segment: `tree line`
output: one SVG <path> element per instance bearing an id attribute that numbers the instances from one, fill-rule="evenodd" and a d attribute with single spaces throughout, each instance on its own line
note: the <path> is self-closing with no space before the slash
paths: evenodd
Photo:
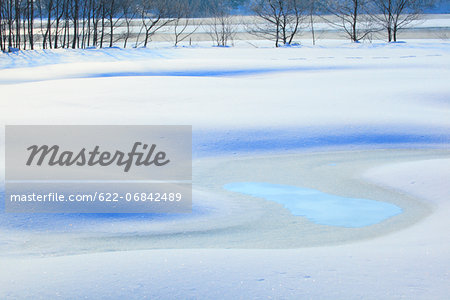
<path id="1" fill-rule="evenodd" d="M 262 37 L 270 38 L 275 42 L 275 46 L 291 44 L 296 35 L 307 26 L 311 29 L 313 43 L 315 43 L 314 21 L 316 16 L 333 27 L 345 34 L 351 41 L 357 42 L 370 37 L 375 33 L 385 32 L 387 42 L 396 42 L 399 31 L 407 27 L 420 18 L 423 12 L 434 5 L 435 0 L 252 0 L 250 9 L 261 19 L 267 21 L 248 26 L 249 32 Z"/>
<path id="2" fill-rule="evenodd" d="M 39 47 L 44 49 L 63 48 L 111 47 L 120 40 L 124 44 L 121 46 L 126 47 L 136 28 L 138 33 L 134 44 L 146 46 L 150 40 L 151 36 L 163 27 L 180 19 L 200 16 L 200 12 L 208 10 L 207 1 L 195 0 L 179 0 L 175 1 L 153 0 L 0 0 L 0 46 L 2 51 L 7 51 L 13 49 L 34 49 L 39 41 Z M 120 32 L 115 31 L 120 28 Z"/>
<path id="3" fill-rule="evenodd" d="M 174 37 L 175 45 L 191 36 L 202 25 L 201 18 L 194 23 L 192 18 L 208 17 L 213 21 L 208 22 L 209 34 L 218 46 L 226 46 L 229 40 L 233 38 L 236 31 L 232 18 L 233 10 L 240 6 L 244 6 L 256 16 L 254 24 L 247 24 L 246 29 L 250 34 L 272 40 L 276 46 L 292 44 L 296 35 L 309 26 L 314 39 L 314 21 L 317 16 L 343 32 L 354 42 L 370 37 L 372 33 L 384 31 L 389 42 L 396 41 L 398 32 L 419 18 L 422 12 L 433 4 L 433 0 L 248 0 L 63 0 L 0 0 L 0 50 L 5 51 L 13 51 L 17 49 L 35 49 L 78 48 L 123 46 L 146 47 L 154 34 L 163 28 L 171 25 Z"/>

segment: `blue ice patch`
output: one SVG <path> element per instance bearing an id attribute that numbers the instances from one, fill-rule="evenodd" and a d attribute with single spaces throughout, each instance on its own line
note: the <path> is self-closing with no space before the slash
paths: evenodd
<path id="1" fill-rule="evenodd" d="M 317 190 L 286 185 L 251 182 L 240 182 L 223 185 L 227 190 L 266 199 L 281 204 L 290 211 L 293 215 L 305 217 L 316 224 L 354 228 L 368 226 L 379 223 L 402 212 L 402 208 L 390 203 L 365 199 L 351 198 L 343 197 L 324 193 Z"/>

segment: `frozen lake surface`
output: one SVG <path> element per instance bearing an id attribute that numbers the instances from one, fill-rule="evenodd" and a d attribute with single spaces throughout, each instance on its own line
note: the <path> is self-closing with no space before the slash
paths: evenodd
<path id="1" fill-rule="evenodd" d="M 293 215 L 306 217 L 313 222 L 322 225 L 349 227 L 361 227 L 368 226 L 379 223 L 388 218 L 392 217 L 401 213 L 402 209 L 396 205 L 384 202 L 366 199 L 349 198 L 328 194 L 317 190 L 286 185 L 252 182 L 241 182 L 227 184 L 223 187 L 228 190 L 262 198 L 279 203 L 289 210 Z"/>

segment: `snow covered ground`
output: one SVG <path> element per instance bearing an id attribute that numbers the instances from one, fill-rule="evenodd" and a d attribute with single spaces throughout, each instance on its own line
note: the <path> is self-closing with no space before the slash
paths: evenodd
<path id="1" fill-rule="evenodd" d="M 450 239 L 449 235 L 450 127 L 450 43 L 438 40 L 409 40 L 405 43 L 387 44 L 380 42 L 356 45 L 339 41 L 321 41 L 321 45 L 274 49 L 266 41 L 240 42 L 233 48 L 213 48 L 201 44 L 192 48 L 171 48 L 164 44 L 148 49 L 58 50 L 0 54 L 0 120 L 3 124 L 193 124 L 193 148 L 194 212 L 188 216 L 13 215 L 0 213 L 0 298 L 13 299 L 44 298 L 209 298 L 417 299 L 446 299 L 449 293 Z M 261 199 L 231 193 L 222 187 L 227 183 L 244 181 L 292 185 L 341 196 L 385 201 L 401 207 L 404 212 L 378 224 L 361 228 L 343 228 L 314 224 L 303 218 L 294 216 L 281 206 Z"/>
<path id="2" fill-rule="evenodd" d="M 449 225 L 448 186 L 449 175 L 448 160 L 436 159 L 381 166 L 368 171 L 364 176 L 390 187 L 408 192 L 424 201 L 433 202 L 433 212 L 426 218 L 402 230 L 378 237 L 340 245 L 291 249 L 175 249 L 127 251 L 114 252 L 104 251 L 90 254 L 48 257 L 13 255 L 0 258 L 1 269 L 0 280 L 3 299 L 33 298 L 37 295 L 43 299 L 56 298 L 129 298 L 133 299 L 152 298 L 194 298 L 207 299 L 216 298 L 239 299 L 260 298 L 359 299 L 446 299 L 448 292 L 449 239 L 446 229 Z M 432 191 L 432 195 L 423 196 L 424 191 Z M 301 235 L 290 238 L 302 239 Z M 84 241 L 76 240 L 78 244 Z"/>

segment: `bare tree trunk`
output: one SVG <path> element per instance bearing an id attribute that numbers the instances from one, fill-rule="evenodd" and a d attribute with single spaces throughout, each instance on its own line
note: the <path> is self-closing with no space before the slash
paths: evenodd
<path id="1" fill-rule="evenodd" d="M 312 38 L 312 44 L 315 45 L 315 40 L 316 42 L 315 36 L 314 19 L 314 15 L 316 11 L 315 0 L 310 0 L 309 15 L 310 13 L 310 22 Z"/>
<path id="2" fill-rule="evenodd" d="M 98 24 L 99 20 L 98 15 L 100 7 L 96 7 L 93 3 L 92 8 L 92 13 L 93 31 L 93 38 L 92 45 L 96 47 L 97 47 L 98 43 Z"/>
<path id="3" fill-rule="evenodd" d="M 130 34 L 130 22 L 131 22 L 128 18 L 127 16 L 126 19 L 127 17 L 126 22 L 125 20 L 126 24 L 127 30 L 126 34 L 124 38 L 124 48 L 126 48 L 127 44 Z"/>
<path id="4" fill-rule="evenodd" d="M 64 24 L 63 41 L 62 47 L 65 48 L 66 48 L 66 39 L 68 44 L 68 34 L 69 26 L 67 12 L 65 12 L 66 16 L 65 17 Z"/>
<path id="5" fill-rule="evenodd" d="M 30 29 L 31 27 L 30 34 L 30 46 L 33 51 L 34 49 L 34 2 L 35 1 L 31 0 L 30 9 L 30 15 L 31 13 L 30 20 Z"/>
<path id="6" fill-rule="evenodd" d="M 73 49 L 77 48 L 78 44 L 79 37 L 78 34 L 78 29 L 79 11 L 79 4 L 78 0 L 74 0 L 73 3 L 74 4 L 73 9 L 73 13 L 72 11 L 73 17 L 73 32 L 72 49 Z"/>
<path id="7" fill-rule="evenodd" d="M 98 20 L 97 16 L 93 16 L 93 38 L 92 45 L 96 47 L 97 47 L 98 43 L 98 24 L 99 20 Z"/>
<path id="8" fill-rule="evenodd" d="M 49 47 L 52 48 L 52 36 L 51 31 L 52 27 L 51 18 L 53 9 L 53 2 L 54 1 L 50 0 L 49 3 L 47 19 L 47 27 L 45 35 L 47 36 L 48 40 Z M 44 36 L 43 40 L 44 46 L 46 42 L 46 38 Z"/>
<path id="9" fill-rule="evenodd" d="M 109 0 L 111 1 L 111 5 L 109 10 L 109 14 L 110 30 L 110 40 L 109 47 L 112 47 L 113 45 L 114 26 L 113 19 L 114 9 L 115 1 L 113 0 Z"/>
<path id="10" fill-rule="evenodd" d="M 358 41 L 357 32 L 357 28 L 358 10 L 358 0 L 354 0 L 355 4 L 353 7 L 354 11 L 353 12 L 352 34 L 352 40 L 353 42 L 357 42 Z"/>
<path id="11" fill-rule="evenodd" d="M 15 0 L 15 21 L 16 29 L 15 36 L 16 38 L 15 43 L 15 47 L 20 49 L 20 42 L 21 44 L 20 37 L 21 32 L 20 21 L 20 9 L 19 0 Z"/>
<path id="12" fill-rule="evenodd" d="M 9 48 L 13 47 L 13 17 L 12 19 L 13 13 L 12 4 L 12 0 L 8 1 L 8 3 L 9 7 L 8 8 L 8 15 L 9 13 L 8 20 L 8 46 Z"/>
<path id="13" fill-rule="evenodd" d="M 56 0 L 55 4 L 56 12 L 55 14 L 56 18 L 54 42 L 54 47 L 55 49 L 58 48 L 58 37 L 60 20 L 62 16 L 62 14 L 60 14 L 60 1 L 62 0 Z"/>
<path id="14" fill-rule="evenodd" d="M 4 46 L 3 33 L 3 18 L 4 20 L 3 11 L 4 7 L 2 6 L 4 5 L 3 2 L 0 2 L 0 49 L 3 53 L 5 50 Z"/>
<path id="15" fill-rule="evenodd" d="M 100 48 L 104 47 L 103 46 L 104 37 L 105 25 L 105 14 L 106 14 L 105 10 L 105 6 L 102 2 L 102 11 L 101 28 L 101 33 L 100 44 Z"/>
<path id="16" fill-rule="evenodd" d="M 149 36 L 149 32 L 147 29 L 146 31 L 144 43 L 144 48 L 147 47 Z"/>
<path id="17" fill-rule="evenodd" d="M 130 27 L 131 23 L 136 15 L 137 11 L 135 7 L 133 5 L 133 0 L 122 0 L 122 2 L 118 2 L 122 5 L 120 6 L 121 10 L 121 14 L 122 13 L 125 20 L 126 28 L 126 32 L 124 36 L 124 42 L 123 47 L 126 48 L 127 46 L 128 40 L 130 36 Z"/>
<path id="18" fill-rule="evenodd" d="M 397 33 L 398 29 L 396 24 L 394 24 L 393 31 L 393 41 L 396 42 L 397 42 Z"/>
<path id="19" fill-rule="evenodd" d="M 280 27 L 279 22 L 277 22 L 276 27 L 276 34 L 275 43 L 275 47 L 279 47 L 279 33 L 280 29 L 279 29 Z"/>
<path id="20" fill-rule="evenodd" d="M 26 50 L 27 46 L 27 20 L 29 20 L 29 9 L 28 7 L 24 10 L 22 18 L 23 39 L 23 50 Z M 26 14 L 25 13 L 26 10 Z"/>
<path id="21" fill-rule="evenodd" d="M 93 6 L 93 1 L 91 0 L 89 0 L 89 3 L 87 7 L 88 12 L 87 17 L 87 44 L 88 48 L 90 46 L 91 28 L 90 23 L 91 25 L 91 17 Z"/>
<path id="22" fill-rule="evenodd" d="M 27 6 L 28 26 L 28 38 L 31 50 L 34 50 L 34 30 L 33 26 L 34 22 L 34 1 L 32 0 L 27 0 Z"/>
<path id="23" fill-rule="evenodd" d="M 392 12 L 392 0 L 388 0 L 388 30 L 388 42 L 391 42 L 392 40 L 392 23 L 393 19 Z"/>
<path id="24" fill-rule="evenodd" d="M 86 44 L 86 24 L 87 8 L 87 4 L 86 2 L 82 2 L 82 17 L 81 15 L 82 25 L 81 42 L 81 48 L 84 49 Z"/>

